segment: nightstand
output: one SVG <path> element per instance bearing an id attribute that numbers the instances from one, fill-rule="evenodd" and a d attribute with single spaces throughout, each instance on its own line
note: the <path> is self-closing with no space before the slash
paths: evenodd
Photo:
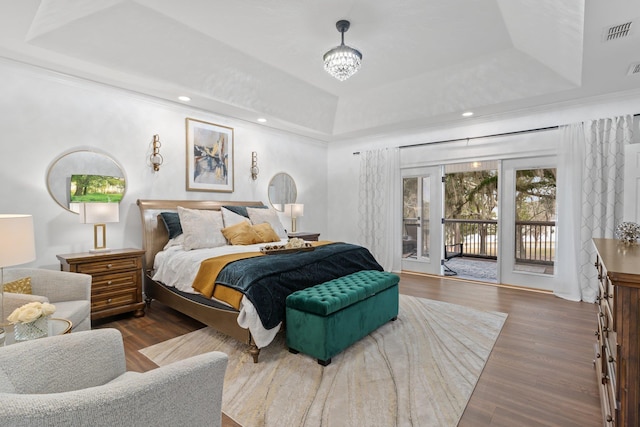
<path id="1" fill-rule="evenodd" d="M 90 252 L 70 254 L 56 255 L 60 262 L 62 271 L 88 274 L 92 276 L 91 301 L 91 320 L 133 311 L 135 317 L 144 316 L 144 303 L 142 299 L 142 278 L 143 256 L 146 251 L 135 249 L 120 249 L 107 252 L 95 253 Z"/>
<path id="2" fill-rule="evenodd" d="M 308 241 L 318 241 L 320 233 L 308 232 L 291 232 L 287 233 L 288 238 L 299 238 Z"/>

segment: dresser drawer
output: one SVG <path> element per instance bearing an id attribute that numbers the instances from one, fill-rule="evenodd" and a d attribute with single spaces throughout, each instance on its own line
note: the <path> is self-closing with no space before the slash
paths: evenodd
<path id="1" fill-rule="evenodd" d="M 137 287 L 139 278 L 139 271 L 129 271 L 131 272 L 116 273 L 105 275 L 99 275 L 93 276 L 92 283 L 92 295 L 112 288 L 121 287 Z"/>
<path id="2" fill-rule="evenodd" d="M 106 309 L 118 307 L 129 304 L 135 303 L 137 300 L 137 290 L 134 288 L 126 288 L 122 289 L 115 289 L 98 294 L 92 295 L 91 306 L 92 311 L 98 311 Z"/>
<path id="3" fill-rule="evenodd" d="M 88 263 L 81 263 L 77 265 L 77 272 L 93 275 L 96 274 L 135 269 L 142 269 L 140 258 L 123 258 L 125 259 L 120 259 L 104 261 L 96 261 Z"/>

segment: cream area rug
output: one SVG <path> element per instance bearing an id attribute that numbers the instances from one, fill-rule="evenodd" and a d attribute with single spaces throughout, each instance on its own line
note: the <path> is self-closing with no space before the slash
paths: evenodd
<path id="1" fill-rule="evenodd" d="M 215 350 L 227 353 L 230 357 L 223 390 L 223 412 L 245 427 L 318 426 L 435 426 L 439 427 L 456 426 L 470 397 L 507 316 L 502 313 L 481 311 L 453 304 L 401 295 L 398 319 L 386 324 L 333 358 L 330 365 L 322 367 L 312 357 L 288 352 L 283 333 L 279 334 L 274 342 L 261 350 L 259 364 L 254 364 L 244 345 L 207 327 L 146 348 L 140 351 L 157 364 L 163 365 L 198 354 Z"/>

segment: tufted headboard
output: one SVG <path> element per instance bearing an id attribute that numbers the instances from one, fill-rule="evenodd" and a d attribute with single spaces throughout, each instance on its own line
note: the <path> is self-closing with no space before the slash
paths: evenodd
<path id="1" fill-rule="evenodd" d="M 142 230 L 143 235 L 142 238 L 143 248 L 146 252 L 145 257 L 145 270 L 152 269 L 154 264 L 155 255 L 165 246 L 169 239 L 168 232 L 163 222 L 159 217 L 161 212 L 177 212 L 177 206 L 191 209 L 218 210 L 223 206 L 263 206 L 263 202 L 247 201 L 224 201 L 202 200 L 142 200 L 140 199 L 136 201 L 141 214 Z"/>

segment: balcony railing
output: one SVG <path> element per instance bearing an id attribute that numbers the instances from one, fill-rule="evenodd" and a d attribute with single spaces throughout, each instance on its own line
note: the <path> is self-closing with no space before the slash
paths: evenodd
<path id="1" fill-rule="evenodd" d="M 474 257 L 488 259 L 497 259 L 498 248 L 497 229 L 497 220 L 444 219 L 445 245 L 463 243 L 463 257 Z M 515 252 L 516 263 L 554 265 L 555 251 L 555 221 L 516 221 Z M 415 236 L 410 233 L 409 240 L 405 241 L 405 256 L 409 255 L 411 251 L 407 243 L 412 242 L 415 249 Z M 415 228 L 418 223 L 415 219 L 405 218 L 405 229 Z M 425 234 L 422 239 L 428 239 L 428 221 L 424 221 L 421 228 Z M 427 252 L 426 246 L 422 252 Z"/>

